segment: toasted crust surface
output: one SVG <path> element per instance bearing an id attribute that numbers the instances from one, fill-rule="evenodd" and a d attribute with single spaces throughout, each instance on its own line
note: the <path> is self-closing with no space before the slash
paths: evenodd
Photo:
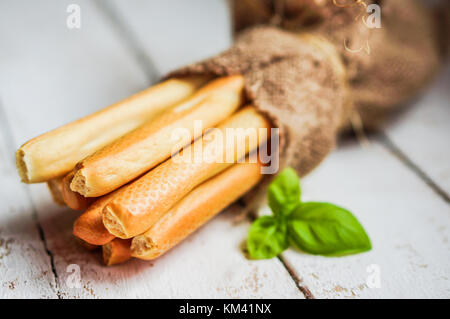
<path id="1" fill-rule="evenodd" d="M 77 219 L 74 224 L 73 230 L 73 234 L 77 237 L 86 242 L 93 245 L 103 245 L 108 243 L 113 240 L 115 236 L 108 232 L 108 230 L 104 227 L 102 219 L 102 211 L 106 204 L 114 198 L 121 190 L 119 190 L 99 198 L 91 204 L 87 210 L 81 215 Z"/>
<path id="2" fill-rule="evenodd" d="M 257 149 L 258 145 L 267 139 L 269 132 L 270 125 L 267 120 L 252 107 L 246 107 L 228 119 L 215 130 L 208 133 L 182 152 L 174 156 L 134 182 L 124 187 L 123 191 L 104 207 L 103 214 L 103 222 L 109 232 L 120 238 L 130 238 L 143 233 L 148 229 L 177 202 L 198 185 L 229 167 L 245 156 L 249 152 Z M 235 139 L 228 138 L 227 136 L 232 128 L 236 128 Z M 255 138 L 250 138 L 255 129 L 259 136 Z M 232 158 L 228 158 L 228 154 L 233 154 Z"/>
<path id="3" fill-rule="evenodd" d="M 62 192 L 62 197 L 66 205 L 70 208 L 76 210 L 84 210 L 88 208 L 91 203 L 96 199 L 94 198 L 87 198 L 75 192 L 70 189 L 70 184 L 72 180 L 74 175 L 72 170 L 69 174 L 64 177 L 61 184 Z"/>
<path id="4" fill-rule="evenodd" d="M 131 244 L 131 240 L 125 240 L 117 238 L 112 241 L 102 246 L 102 250 L 103 260 L 106 266 L 110 266 L 122 263 L 126 261 L 131 258 L 131 252 L 130 248 Z"/>
<path id="5" fill-rule="evenodd" d="M 150 260 L 158 257 L 176 245 L 204 224 L 223 209 L 243 195 L 257 183 L 261 178 L 261 165 L 258 163 L 238 163 L 225 171 L 202 184 L 196 188 L 173 207 L 146 232 L 139 236 L 133 238 L 131 249 L 132 256 L 146 260 Z"/>
<path id="6" fill-rule="evenodd" d="M 242 93 L 244 82 L 242 76 L 232 76 L 218 79 L 209 83 L 188 99 L 162 115 L 108 145 L 89 156 L 77 165 L 71 186 L 72 190 L 86 197 L 99 197 L 112 191 L 141 175 L 162 162 L 196 138 L 200 136 L 204 131 L 229 117 L 242 104 Z"/>

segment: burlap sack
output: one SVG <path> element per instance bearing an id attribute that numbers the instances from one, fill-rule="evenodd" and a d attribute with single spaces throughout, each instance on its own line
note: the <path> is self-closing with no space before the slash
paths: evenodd
<path id="1" fill-rule="evenodd" d="M 391 110 L 405 102 L 424 88 L 435 72 L 440 62 L 436 26 L 430 13 L 413 0 L 369 1 L 378 3 L 382 9 L 382 29 L 369 29 L 358 17 L 361 13 L 361 6 L 341 8 L 335 5 L 332 0 L 289 0 L 281 1 L 257 0 L 235 0 L 233 4 L 233 14 L 237 36 L 234 44 L 230 49 L 215 57 L 180 69 L 170 75 L 191 74 L 212 74 L 216 76 L 243 74 L 246 81 L 245 90 L 248 100 L 273 121 L 273 125 L 280 128 L 280 167 L 293 166 L 302 177 L 312 170 L 332 149 L 339 131 L 349 127 L 351 118 L 361 118 L 365 127 L 375 127 Z M 257 23 L 267 25 L 254 27 Z M 371 52 L 367 53 L 367 42 Z"/>

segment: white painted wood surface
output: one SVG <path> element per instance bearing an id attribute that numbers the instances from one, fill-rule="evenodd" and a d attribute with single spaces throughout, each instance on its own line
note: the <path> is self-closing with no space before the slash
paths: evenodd
<path id="1" fill-rule="evenodd" d="M 34 136 L 96 110 L 146 87 L 151 80 L 176 67 L 217 53 L 231 43 L 226 4 L 222 0 L 168 1 L 76 1 L 82 8 L 82 26 L 80 30 L 66 29 L 67 5 L 73 1 L 46 0 L 41 2 L 9 0 L 0 2 L 0 160 L 0 199 L 9 204 L 0 208 L 0 298 L 26 297 L 63 298 L 146 298 L 161 297 L 304 298 L 284 265 L 277 259 L 266 261 L 248 261 L 239 250 L 248 228 L 248 222 L 234 223 L 236 208 L 229 209 L 168 254 L 153 262 L 134 261 L 112 268 L 101 266 L 99 255 L 87 252 L 76 243 L 69 232 L 77 214 L 53 204 L 44 185 L 21 185 L 14 169 L 12 153 L 21 143 Z M 303 180 L 304 199 L 335 202 L 352 210 L 365 226 L 373 241 L 374 249 L 366 254 L 341 258 L 322 258 L 288 250 L 282 257 L 306 289 L 318 298 L 361 297 L 450 297 L 450 266 L 448 237 L 450 224 L 449 207 L 444 198 L 431 189 L 416 171 L 389 150 L 385 142 L 374 140 L 367 149 L 355 143 L 347 143 L 334 153 L 312 174 Z M 448 78 L 444 76 L 405 116 L 386 131 L 388 137 L 402 153 L 441 188 L 448 192 L 449 155 L 448 150 Z M 380 265 L 381 289 L 371 289 L 365 284 L 368 276 L 367 265 Z M 79 265 L 81 272 L 81 288 L 69 288 L 71 273 L 66 270 L 71 263 Z M 204 11 L 193 9 L 201 5 Z"/>
<path id="2" fill-rule="evenodd" d="M 5 123 L 4 114 L 0 112 L 0 199 L 3 204 L 0 210 L 0 299 L 9 298 L 24 298 L 32 296 L 45 298 L 55 296 L 55 281 L 51 270 L 50 259 L 46 253 L 44 245 L 39 235 L 39 231 L 33 215 L 33 206 L 24 186 L 18 183 L 11 156 L 12 146 L 7 138 L 9 137 Z"/>

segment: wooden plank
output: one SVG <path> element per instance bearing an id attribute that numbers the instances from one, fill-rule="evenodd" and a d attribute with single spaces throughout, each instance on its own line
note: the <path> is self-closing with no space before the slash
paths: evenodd
<path id="1" fill-rule="evenodd" d="M 57 298 L 56 283 L 52 271 L 50 259 L 45 250 L 44 244 L 40 237 L 38 228 L 33 217 L 33 209 L 29 195 L 24 187 L 20 183 L 14 171 L 11 138 L 7 130 L 7 124 L 1 103 L 0 106 L 0 181 L 0 200 L 2 204 L 0 212 L 0 299 L 9 298 L 25 298 L 31 295 L 42 298 Z"/>
<path id="2" fill-rule="evenodd" d="M 6 50 L 0 52 L 0 86 L 6 111 L 15 139 L 20 143 L 42 132 L 96 110 L 145 87 L 147 80 L 145 72 L 141 71 L 139 63 L 115 33 L 110 32 L 111 25 L 90 1 L 77 1 L 82 11 L 82 27 L 78 30 L 68 30 L 65 25 L 67 2 L 55 1 L 43 1 L 36 5 L 21 1 L 0 3 L 0 38 Z M 57 276 L 57 292 L 61 298 L 144 297 L 269 297 L 303 297 L 290 277 L 278 260 L 258 262 L 251 262 L 245 259 L 240 250 L 240 243 L 245 237 L 248 224 L 233 226 L 230 213 L 219 217 L 172 252 L 151 263 L 135 261 L 111 269 L 100 265 L 98 256 L 87 252 L 77 245 L 71 234 L 71 228 L 77 214 L 53 205 L 44 184 L 28 186 L 51 254 Z M 80 267 L 81 284 L 79 288 L 73 287 L 74 281 L 73 265 Z M 27 263 L 15 266 L 14 271 L 29 271 Z M 7 172 L 18 180 L 12 167 Z M 27 297 L 39 297 L 32 290 Z M 169 19 L 167 29 L 172 24 Z M 13 34 L 4 30 L 14 30 Z M 40 263 L 38 258 L 33 262 Z"/>
<path id="3" fill-rule="evenodd" d="M 112 6 L 118 17 L 127 25 L 148 54 L 157 62 L 157 69 L 162 75 L 181 66 L 215 55 L 228 48 L 231 42 L 231 31 L 229 13 L 227 1 L 217 0 L 198 0 L 184 1 L 176 0 L 154 1 L 136 0 L 126 1 L 114 0 Z"/>
<path id="4" fill-rule="evenodd" d="M 450 167 L 449 163 L 450 155 L 449 139 L 450 133 L 450 95 L 449 91 L 450 79 L 450 64 L 442 72 L 428 91 L 408 110 L 399 116 L 397 121 L 386 130 L 386 135 L 405 156 L 422 171 L 445 193 L 444 197 L 449 198 L 450 194 Z"/>
<path id="5" fill-rule="evenodd" d="M 304 201 L 328 201 L 347 208 L 354 213 L 364 226 L 372 240 L 373 250 L 367 253 L 347 257 L 331 258 L 309 255 L 289 249 L 283 256 L 316 298 L 430 298 L 450 298 L 450 260 L 448 234 L 450 227 L 450 207 L 439 197 L 413 172 L 376 141 L 372 141 L 368 148 L 361 148 L 354 143 L 343 145 L 326 160 L 312 174 L 305 178 L 302 184 L 303 196 Z M 375 274 L 379 269 L 381 288 L 368 288 L 375 286 L 367 283 L 369 276 Z"/>

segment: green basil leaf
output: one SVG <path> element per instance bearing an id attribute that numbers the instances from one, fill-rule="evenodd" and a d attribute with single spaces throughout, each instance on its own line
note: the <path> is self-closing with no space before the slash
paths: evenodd
<path id="1" fill-rule="evenodd" d="M 369 238 L 364 229 L 355 217 L 348 211 L 340 207 L 327 203 L 308 202 L 301 204 L 295 208 L 289 217 L 288 227 L 289 237 L 296 245 L 300 249 L 309 253 L 330 256 L 338 256 L 354 254 L 367 251 L 371 249 L 371 243 Z"/>
<path id="2" fill-rule="evenodd" d="M 247 247 L 251 258 L 256 259 L 267 259 L 275 257 L 285 250 L 289 245 L 287 234 L 287 226 L 272 216 L 262 216 L 253 222 L 249 230 L 247 242 Z"/>
<path id="3" fill-rule="evenodd" d="M 269 186 L 268 191 L 268 204 L 275 216 L 287 216 L 291 211 L 300 201 L 301 192 L 300 188 L 299 179 L 295 171 L 291 168 L 286 168 L 273 180 Z"/>

